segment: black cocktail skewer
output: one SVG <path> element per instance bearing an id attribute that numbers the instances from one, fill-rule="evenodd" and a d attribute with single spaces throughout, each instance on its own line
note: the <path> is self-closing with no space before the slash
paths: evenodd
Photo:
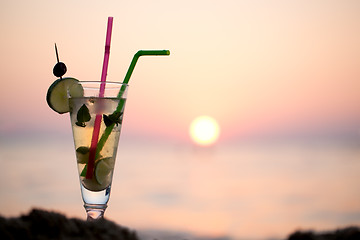
<path id="1" fill-rule="evenodd" d="M 62 78 L 62 76 L 66 73 L 67 69 L 65 64 L 64 63 L 59 61 L 59 59 L 57 47 L 56 42 L 55 45 L 55 50 L 56 54 L 57 62 L 53 69 L 53 73 L 56 77 L 60 77 L 61 80 Z"/>

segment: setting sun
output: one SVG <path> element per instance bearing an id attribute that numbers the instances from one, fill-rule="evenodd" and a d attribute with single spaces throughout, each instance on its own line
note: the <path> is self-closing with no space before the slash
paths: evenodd
<path id="1" fill-rule="evenodd" d="M 190 135 L 193 141 L 198 144 L 200 145 L 207 146 L 212 144 L 215 143 L 218 138 L 219 134 L 219 126 L 215 119 L 212 118 L 208 116 L 200 116 L 193 120 L 190 126 Z"/>

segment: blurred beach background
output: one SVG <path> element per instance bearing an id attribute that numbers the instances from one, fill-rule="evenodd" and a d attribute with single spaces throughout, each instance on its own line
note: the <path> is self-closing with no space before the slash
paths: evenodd
<path id="1" fill-rule="evenodd" d="M 98 80 L 101 74 L 108 15 L 114 18 L 108 75 L 107 80 L 122 81 L 133 56 L 139 49 L 170 49 L 170 57 L 141 57 L 131 79 L 109 206 L 105 214 L 108 219 L 127 227 L 159 237 L 160 232 L 175 232 L 211 238 L 224 237 L 231 239 L 282 239 L 297 229 L 328 230 L 351 225 L 360 226 L 360 1 L 354 0 L 337 1 L 333 0 L 305 1 L 258 0 L 108 1 L 84 1 L 6 0 L 0 2 L 0 79 L 1 83 L 0 94 L 0 214 L 9 217 L 26 213 L 35 207 L 58 211 L 70 217 L 85 218 L 80 192 L 70 123 L 68 114 L 60 115 L 50 109 L 45 100 L 47 89 L 55 79 L 51 71 L 56 62 L 54 43 L 58 46 L 60 58 L 68 67 L 67 75 L 83 80 Z M 200 115 L 211 116 L 219 123 L 220 136 L 212 146 L 199 146 L 190 138 L 189 129 L 191 122 Z"/>

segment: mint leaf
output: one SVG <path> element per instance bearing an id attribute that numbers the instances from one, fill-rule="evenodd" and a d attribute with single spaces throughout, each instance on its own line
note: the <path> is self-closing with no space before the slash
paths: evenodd
<path id="1" fill-rule="evenodd" d="M 103 119 L 106 126 L 107 127 L 108 127 L 113 124 L 113 122 L 107 115 L 103 114 Z"/>
<path id="2" fill-rule="evenodd" d="M 75 124 L 78 126 L 82 127 L 86 127 L 86 124 L 82 122 L 76 122 Z"/>
<path id="3" fill-rule="evenodd" d="M 78 152 L 82 154 L 87 154 L 88 153 L 90 149 L 88 147 L 82 146 L 80 148 L 79 146 L 76 150 L 76 152 Z"/>
<path id="4" fill-rule="evenodd" d="M 103 114 L 103 117 L 105 125 L 108 127 L 113 124 L 119 125 L 117 124 L 122 124 L 122 118 L 123 112 L 115 111 L 115 112 L 109 115 L 107 115 Z"/>
<path id="5" fill-rule="evenodd" d="M 87 125 L 84 123 L 90 121 L 91 117 L 89 111 L 89 110 L 85 104 L 83 104 L 80 108 L 77 113 L 77 120 L 76 125 L 81 127 L 85 127 Z"/>

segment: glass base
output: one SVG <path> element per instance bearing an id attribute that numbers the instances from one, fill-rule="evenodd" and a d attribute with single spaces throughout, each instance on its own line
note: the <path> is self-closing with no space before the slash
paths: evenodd
<path id="1" fill-rule="evenodd" d="M 84 207 L 87 213 L 87 220 L 90 221 L 104 218 L 104 213 L 107 207 L 107 203 L 109 199 L 110 195 L 111 185 L 109 185 L 106 189 L 99 191 L 91 191 L 87 189 L 81 184 L 81 189 L 83 201 L 84 203 Z"/>
<path id="2" fill-rule="evenodd" d="M 106 188 L 104 190 L 98 191 L 91 191 L 87 189 L 81 184 L 81 189 L 82 197 L 84 204 L 91 205 L 105 205 L 108 203 L 110 195 L 111 187 L 111 185 L 110 185 Z"/>
<path id="3" fill-rule="evenodd" d="M 107 207 L 107 204 L 84 204 L 84 207 L 86 211 L 87 215 L 87 221 L 92 221 L 102 219 L 104 218 L 104 213 Z"/>

